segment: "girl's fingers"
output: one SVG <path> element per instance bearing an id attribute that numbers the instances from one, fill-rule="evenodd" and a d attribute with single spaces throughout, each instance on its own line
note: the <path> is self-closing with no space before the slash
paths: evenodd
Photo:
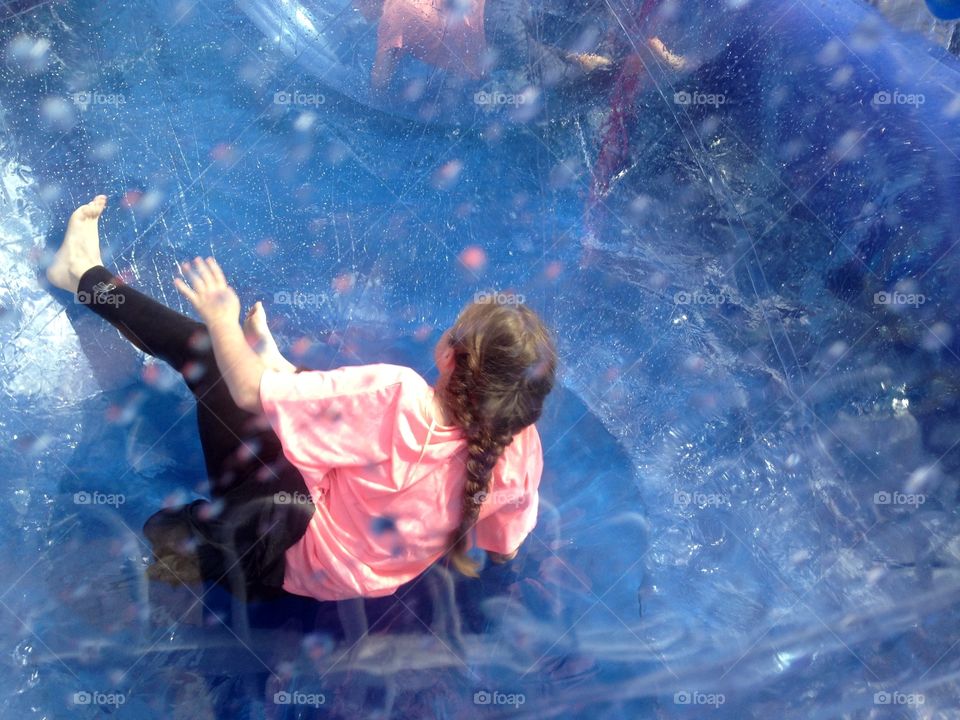
<path id="1" fill-rule="evenodd" d="M 211 257 L 207 261 L 208 267 L 214 279 L 220 284 L 225 286 L 227 284 L 224 273 L 215 259 Z"/>
<path id="2" fill-rule="evenodd" d="M 205 261 L 198 256 L 194 261 L 194 265 L 195 271 L 202 282 L 205 289 L 213 285 L 213 277 Z"/>
<path id="3" fill-rule="evenodd" d="M 187 280 L 186 282 L 179 278 L 175 278 L 175 284 L 179 291 L 185 295 L 194 305 L 200 300 L 214 292 L 218 292 L 228 287 L 222 270 L 214 258 L 203 259 L 197 256 L 192 262 L 186 261 L 181 263 L 180 267 Z"/>
<path id="4" fill-rule="evenodd" d="M 188 262 L 184 261 L 178 264 L 178 268 L 180 272 L 187 280 L 180 279 L 183 284 L 188 286 L 188 281 L 190 280 L 191 274 L 190 266 Z"/>
<path id="5" fill-rule="evenodd" d="M 183 274 L 186 276 L 189 286 L 196 291 L 200 291 L 203 289 L 204 285 L 202 278 L 200 277 L 193 264 L 189 262 L 184 262 L 181 266 Z"/>
<path id="6" fill-rule="evenodd" d="M 197 298 L 196 294 L 184 281 L 177 277 L 174 277 L 174 284 L 178 291 L 186 297 L 192 304 L 196 304 Z"/>

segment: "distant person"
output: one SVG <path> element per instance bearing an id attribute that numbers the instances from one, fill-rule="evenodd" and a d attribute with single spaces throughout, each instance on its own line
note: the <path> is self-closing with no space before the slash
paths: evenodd
<path id="1" fill-rule="evenodd" d="M 488 49 L 493 46 L 499 54 L 498 65 L 522 73 L 527 84 L 554 84 L 568 81 L 612 65 L 608 57 L 589 53 L 572 53 L 542 42 L 530 31 L 528 0 L 466 0 L 461 4 L 435 0 L 355 0 L 356 7 L 369 22 L 377 22 L 377 47 L 371 75 L 371 86 L 379 91 L 388 87 L 395 74 L 400 60 L 405 54 L 437 68 L 475 80 L 487 74 Z"/>
<path id="2" fill-rule="evenodd" d="M 322 371 L 298 369 L 282 357 L 268 329 L 259 302 L 240 326 L 240 302 L 213 258 L 182 264 L 187 283 L 176 277 L 175 287 L 192 303 L 203 322 L 193 321 L 131 288 L 102 265 L 97 224 L 107 200 L 102 194 L 72 213 L 62 245 L 46 272 L 49 280 L 115 326 L 134 346 L 165 361 L 181 373 L 196 398 L 199 429 L 214 504 L 204 500 L 155 513 L 143 528 L 154 549 L 153 576 L 175 581 L 196 570 L 202 579 L 223 579 L 240 567 L 246 582 L 259 593 L 288 592 L 321 600 L 387 596 L 445 556 L 464 574 L 476 575 L 477 565 L 468 555 L 472 534 L 494 563 L 512 560 L 536 523 L 543 455 L 535 424 L 554 383 L 557 358 L 552 337 L 537 315 L 524 305 L 486 300 L 469 304 L 440 339 L 433 353 L 440 377 L 433 388 L 407 366 L 376 364 Z"/>

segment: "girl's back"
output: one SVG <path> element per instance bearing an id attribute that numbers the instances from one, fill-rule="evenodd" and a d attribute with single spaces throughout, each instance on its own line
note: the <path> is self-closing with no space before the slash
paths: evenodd
<path id="1" fill-rule="evenodd" d="M 413 370 L 397 365 L 377 364 L 321 372 L 287 373 L 267 371 L 261 382 L 261 403 L 284 447 L 285 455 L 300 469 L 317 510 L 302 540 L 287 550 L 284 590 L 324 600 L 387 595 L 425 570 L 449 550 L 449 537 L 461 521 L 466 478 L 467 440 L 460 427 L 439 424 L 428 409 L 433 406 L 433 389 Z M 540 437 L 532 424 L 518 432 L 494 466 L 488 491 L 478 498 L 481 510 L 475 527 L 477 546 L 493 553 L 508 554 L 517 548 L 536 523 L 539 483 L 543 467 Z"/>

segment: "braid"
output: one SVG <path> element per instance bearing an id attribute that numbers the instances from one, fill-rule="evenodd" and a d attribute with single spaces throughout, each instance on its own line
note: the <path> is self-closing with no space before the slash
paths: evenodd
<path id="1" fill-rule="evenodd" d="M 469 535 L 477 521 L 481 506 L 489 492 L 493 468 L 513 438 L 508 432 L 495 437 L 483 430 L 475 435 L 468 435 L 467 442 L 466 482 L 463 500 L 461 521 L 453 537 L 451 560 L 458 571 L 472 577 L 477 577 L 477 564 L 466 553 L 469 547 Z"/>
<path id="2" fill-rule="evenodd" d="M 477 577 L 477 563 L 469 557 L 470 534 L 477 522 L 482 505 L 489 492 L 494 468 L 516 433 L 534 422 L 539 416 L 543 400 L 553 384 L 555 353 L 551 343 L 541 341 L 545 336 L 530 310 L 475 303 L 463 313 L 449 343 L 454 352 L 453 368 L 442 389 L 444 403 L 454 422 L 465 432 L 467 450 L 466 475 L 460 523 L 449 538 L 450 559 L 456 570 L 468 576 Z"/>

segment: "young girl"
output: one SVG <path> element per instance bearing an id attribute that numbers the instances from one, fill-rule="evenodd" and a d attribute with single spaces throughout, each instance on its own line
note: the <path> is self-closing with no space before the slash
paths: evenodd
<path id="1" fill-rule="evenodd" d="M 532 14 L 527 0 L 469 0 L 459 3 L 447 3 L 436 0 L 354 0 L 354 4 L 369 23 L 377 23 L 377 48 L 371 75 L 371 86 L 377 90 L 384 90 L 393 79 L 402 56 L 407 54 L 421 61 L 464 77 L 479 79 L 487 73 L 488 50 L 494 49 L 504 64 L 518 72 L 518 84 L 552 85 L 569 82 L 611 65 L 609 58 L 590 53 L 573 53 L 540 41 L 532 30 Z"/>
<path id="2" fill-rule="evenodd" d="M 601 72 L 614 72 L 619 62 L 599 52 L 573 52 L 552 44 L 538 35 L 538 17 L 528 0 L 464 0 L 452 3 L 435 0 L 354 0 L 354 4 L 368 23 L 377 23 L 377 48 L 371 73 L 371 86 L 380 92 L 390 85 L 402 57 L 407 54 L 423 62 L 457 75 L 475 80 L 483 78 L 495 65 L 507 70 L 511 91 L 520 91 L 529 86 L 548 88 L 576 88 L 575 83 L 593 78 Z M 649 37 L 646 45 L 656 54 L 657 62 L 662 62 L 675 71 L 683 69 L 685 59 L 671 52 L 658 37 Z M 562 36 L 571 41 L 577 40 L 576 23 L 588 17 L 579 6 L 564 7 L 562 3 L 556 10 L 571 23 Z"/>
<path id="3" fill-rule="evenodd" d="M 155 551 L 151 575 L 183 581 L 206 579 L 237 586 L 238 575 L 252 596 L 273 596 L 282 590 L 322 600 L 389 595 L 446 554 L 460 572 L 476 577 L 477 565 L 467 554 L 471 534 L 496 563 L 511 560 L 536 523 L 543 450 L 534 424 L 555 381 L 556 354 L 552 337 L 534 312 L 524 306 L 481 302 L 469 304 L 436 345 L 435 358 L 440 374 L 434 389 L 410 368 L 385 364 L 345 367 L 325 372 L 298 369 L 282 358 L 267 328 L 262 306 L 257 303 L 241 329 L 239 300 L 213 258 L 182 264 L 186 280 L 174 279 L 176 287 L 190 301 L 204 322 L 194 322 L 129 287 L 102 266 L 97 225 L 107 199 L 102 194 L 73 212 L 62 244 L 46 273 L 49 280 L 115 326 L 133 345 L 178 369 L 196 398 L 199 429 L 213 501 L 198 500 L 185 507 L 161 510 L 143 528 Z"/>

